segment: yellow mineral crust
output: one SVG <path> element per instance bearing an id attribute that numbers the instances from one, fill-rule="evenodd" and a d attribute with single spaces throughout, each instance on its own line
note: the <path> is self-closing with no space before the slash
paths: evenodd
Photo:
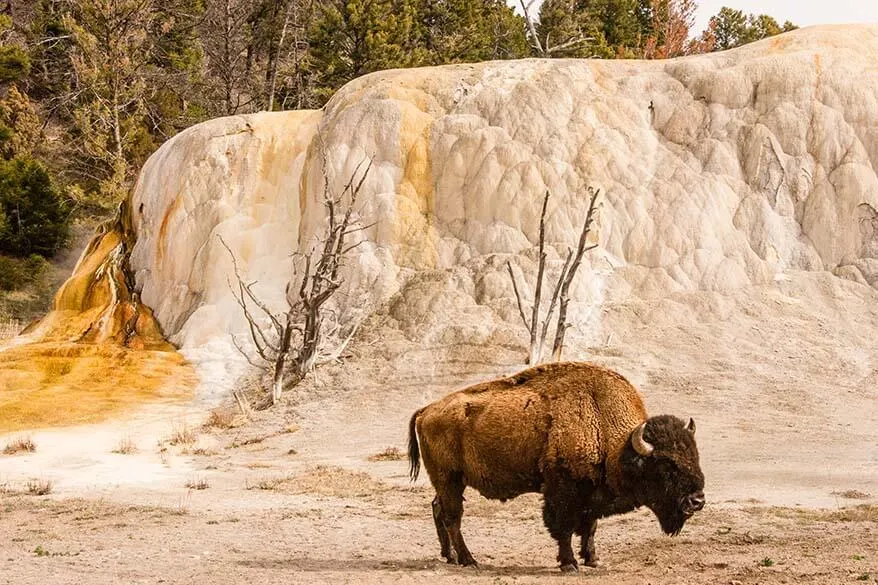
<path id="1" fill-rule="evenodd" d="M 125 270 L 128 244 L 121 221 L 100 229 L 83 254 L 72 275 L 57 293 L 51 310 L 44 318 L 25 329 L 22 343 L 0 348 L 0 432 L 32 428 L 93 422 L 147 401 L 189 398 L 196 383 L 194 373 L 181 355 L 165 340 L 151 312 L 130 290 Z"/>

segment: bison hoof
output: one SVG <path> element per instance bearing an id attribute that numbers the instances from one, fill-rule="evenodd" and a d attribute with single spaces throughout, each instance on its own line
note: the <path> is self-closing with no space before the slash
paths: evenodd
<path id="1" fill-rule="evenodd" d="M 459 564 L 462 566 L 470 566 L 476 568 L 478 568 L 478 564 L 474 558 L 470 557 L 460 560 Z"/>
<path id="2" fill-rule="evenodd" d="M 560 570 L 565 573 L 573 573 L 579 571 L 578 565 L 575 563 L 569 563 L 561 565 Z"/>
<path id="3" fill-rule="evenodd" d="M 600 562 L 597 558 L 583 561 L 583 565 L 593 568 L 599 568 L 603 566 L 603 563 L 601 562 Z"/>

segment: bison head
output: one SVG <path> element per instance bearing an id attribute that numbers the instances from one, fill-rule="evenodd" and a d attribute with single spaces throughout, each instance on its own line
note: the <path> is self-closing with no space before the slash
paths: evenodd
<path id="1" fill-rule="evenodd" d="M 674 536 L 679 533 L 687 519 L 704 507 L 704 477 L 699 464 L 699 457 L 694 437 L 696 424 L 691 418 L 687 424 L 675 416 L 663 415 L 650 418 L 632 431 L 621 458 L 622 469 L 628 494 L 639 504 L 649 507 L 656 515 L 664 532 Z"/>

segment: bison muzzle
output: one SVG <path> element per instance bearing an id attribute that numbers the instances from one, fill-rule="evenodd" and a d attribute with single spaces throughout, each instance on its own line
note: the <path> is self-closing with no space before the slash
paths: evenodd
<path id="1" fill-rule="evenodd" d="M 586 565 L 595 566 L 597 559 L 593 540 L 598 519 L 646 506 L 656 514 L 664 533 L 678 535 L 688 518 L 705 506 L 704 481 L 695 440 L 695 423 L 667 415 L 648 418 L 639 392 L 622 375 L 590 363 L 560 363 L 534 367 L 510 377 L 479 384 L 449 395 L 415 412 L 409 424 L 409 454 L 412 481 L 418 478 L 421 458 L 437 494 L 431 507 L 443 557 L 450 563 L 476 565 L 461 533 L 464 488 L 470 485 L 486 498 L 504 501 L 530 491 L 543 493 L 543 521 L 558 544 L 558 560 L 564 572 L 579 569 L 571 544 L 574 532 L 582 537 L 580 555 Z"/>

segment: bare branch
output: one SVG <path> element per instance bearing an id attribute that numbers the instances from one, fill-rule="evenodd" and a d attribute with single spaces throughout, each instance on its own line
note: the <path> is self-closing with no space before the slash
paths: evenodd
<path id="1" fill-rule="evenodd" d="M 529 332 L 531 328 L 524 311 L 523 304 L 512 268 L 511 262 L 507 262 L 507 267 L 513 287 L 516 298 L 520 316 L 525 327 Z"/>
<path id="2" fill-rule="evenodd" d="M 556 304 L 558 300 L 562 283 L 566 280 L 566 276 L 569 269 L 573 254 L 573 250 L 569 250 L 565 262 L 559 275 L 552 295 L 551 302 L 542 326 L 541 337 L 542 342 L 544 342 L 547 336 L 549 324 L 555 309 Z"/>
<path id="3" fill-rule="evenodd" d="M 322 357 L 323 358 L 316 363 L 320 365 L 337 361 L 345 351 L 350 342 L 356 334 L 359 327 L 358 323 L 352 330 L 351 332 L 334 350 Z"/>
<path id="4" fill-rule="evenodd" d="M 340 334 L 341 326 L 334 311 L 324 306 L 343 284 L 339 271 L 346 254 L 367 240 L 346 246 L 347 236 L 372 226 L 363 227 L 356 225 L 355 204 L 373 164 L 369 157 L 359 163 L 339 194 L 331 193 L 326 147 L 318 132 L 318 138 L 323 158 L 323 202 L 326 212 L 325 229 L 309 253 L 293 253 L 292 277 L 283 290 L 288 309 L 283 315 L 273 314 L 253 290 L 254 283 L 246 283 L 241 278 L 235 257 L 226 243 L 219 238 L 232 257 L 235 274 L 238 281 L 237 289 L 229 283 L 236 301 L 241 308 L 247 321 L 256 352 L 269 366 L 260 366 L 272 371 L 271 392 L 271 403 L 276 405 L 287 383 L 296 384 L 325 359 L 338 360 L 356 332 L 356 328 L 333 349 L 327 350 L 324 340 L 337 338 Z M 253 305 L 267 315 L 277 337 L 267 334 L 268 324 L 261 328 L 253 314 Z M 248 362 L 255 366 L 250 355 L 245 354 Z"/>
<path id="5" fill-rule="evenodd" d="M 545 57 L 547 54 L 543 46 L 540 42 L 535 26 L 534 20 L 531 18 L 529 10 L 532 6 L 535 0 L 531 0 L 526 5 L 524 0 L 519 0 L 525 19 L 527 26 L 529 39 L 532 47 L 537 51 L 539 55 Z"/>
<path id="6" fill-rule="evenodd" d="M 233 395 L 243 415 L 249 420 L 252 416 L 252 408 L 243 393 L 239 390 L 233 391 Z"/>
<path id="7" fill-rule="evenodd" d="M 272 322 L 278 332 L 282 329 L 280 323 L 274 315 L 255 295 L 250 288 L 255 283 L 246 284 L 241 276 L 238 266 L 237 259 L 233 252 L 220 234 L 217 234 L 217 238 L 230 255 L 233 265 L 234 273 L 242 293 L 240 303 L 246 311 L 247 310 L 243 298 L 244 292 L 252 302 L 264 312 Z"/>
<path id="8" fill-rule="evenodd" d="M 569 326 L 566 321 L 567 311 L 569 300 L 569 290 L 585 252 L 595 246 L 586 247 L 586 242 L 594 217 L 596 202 L 600 194 L 600 190 L 588 189 L 591 196 L 586 217 L 580 236 L 575 256 L 569 270 L 564 279 L 559 296 L 560 302 L 556 333 L 553 345 L 553 359 L 558 362 L 561 358 L 566 331 Z"/>
<path id="9" fill-rule="evenodd" d="M 547 189 L 543 202 L 540 218 L 539 245 L 539 256 L 537 278 L 535 288 L 530 331 L 531 343 L 530 347 L 529 360 L 529 364 L 535 364 L 540 361 L 542 350 L 542 340 L 538 338 L 539 316 L 541 301 L 542 286 L 544 278 L 546 255 L 544 251 L 545 241 L 545 217 L 550 193 Z"/>
<path id="10" fill-rule="evenodd" d="M 268 367 L 264 364 L 259 364 L 254 362 L 249 355 L 239 343 L 234 335 L 231 338 L 234 346 L 250 365 L 259 369 L 266 371 L 268 371 Z"/>

